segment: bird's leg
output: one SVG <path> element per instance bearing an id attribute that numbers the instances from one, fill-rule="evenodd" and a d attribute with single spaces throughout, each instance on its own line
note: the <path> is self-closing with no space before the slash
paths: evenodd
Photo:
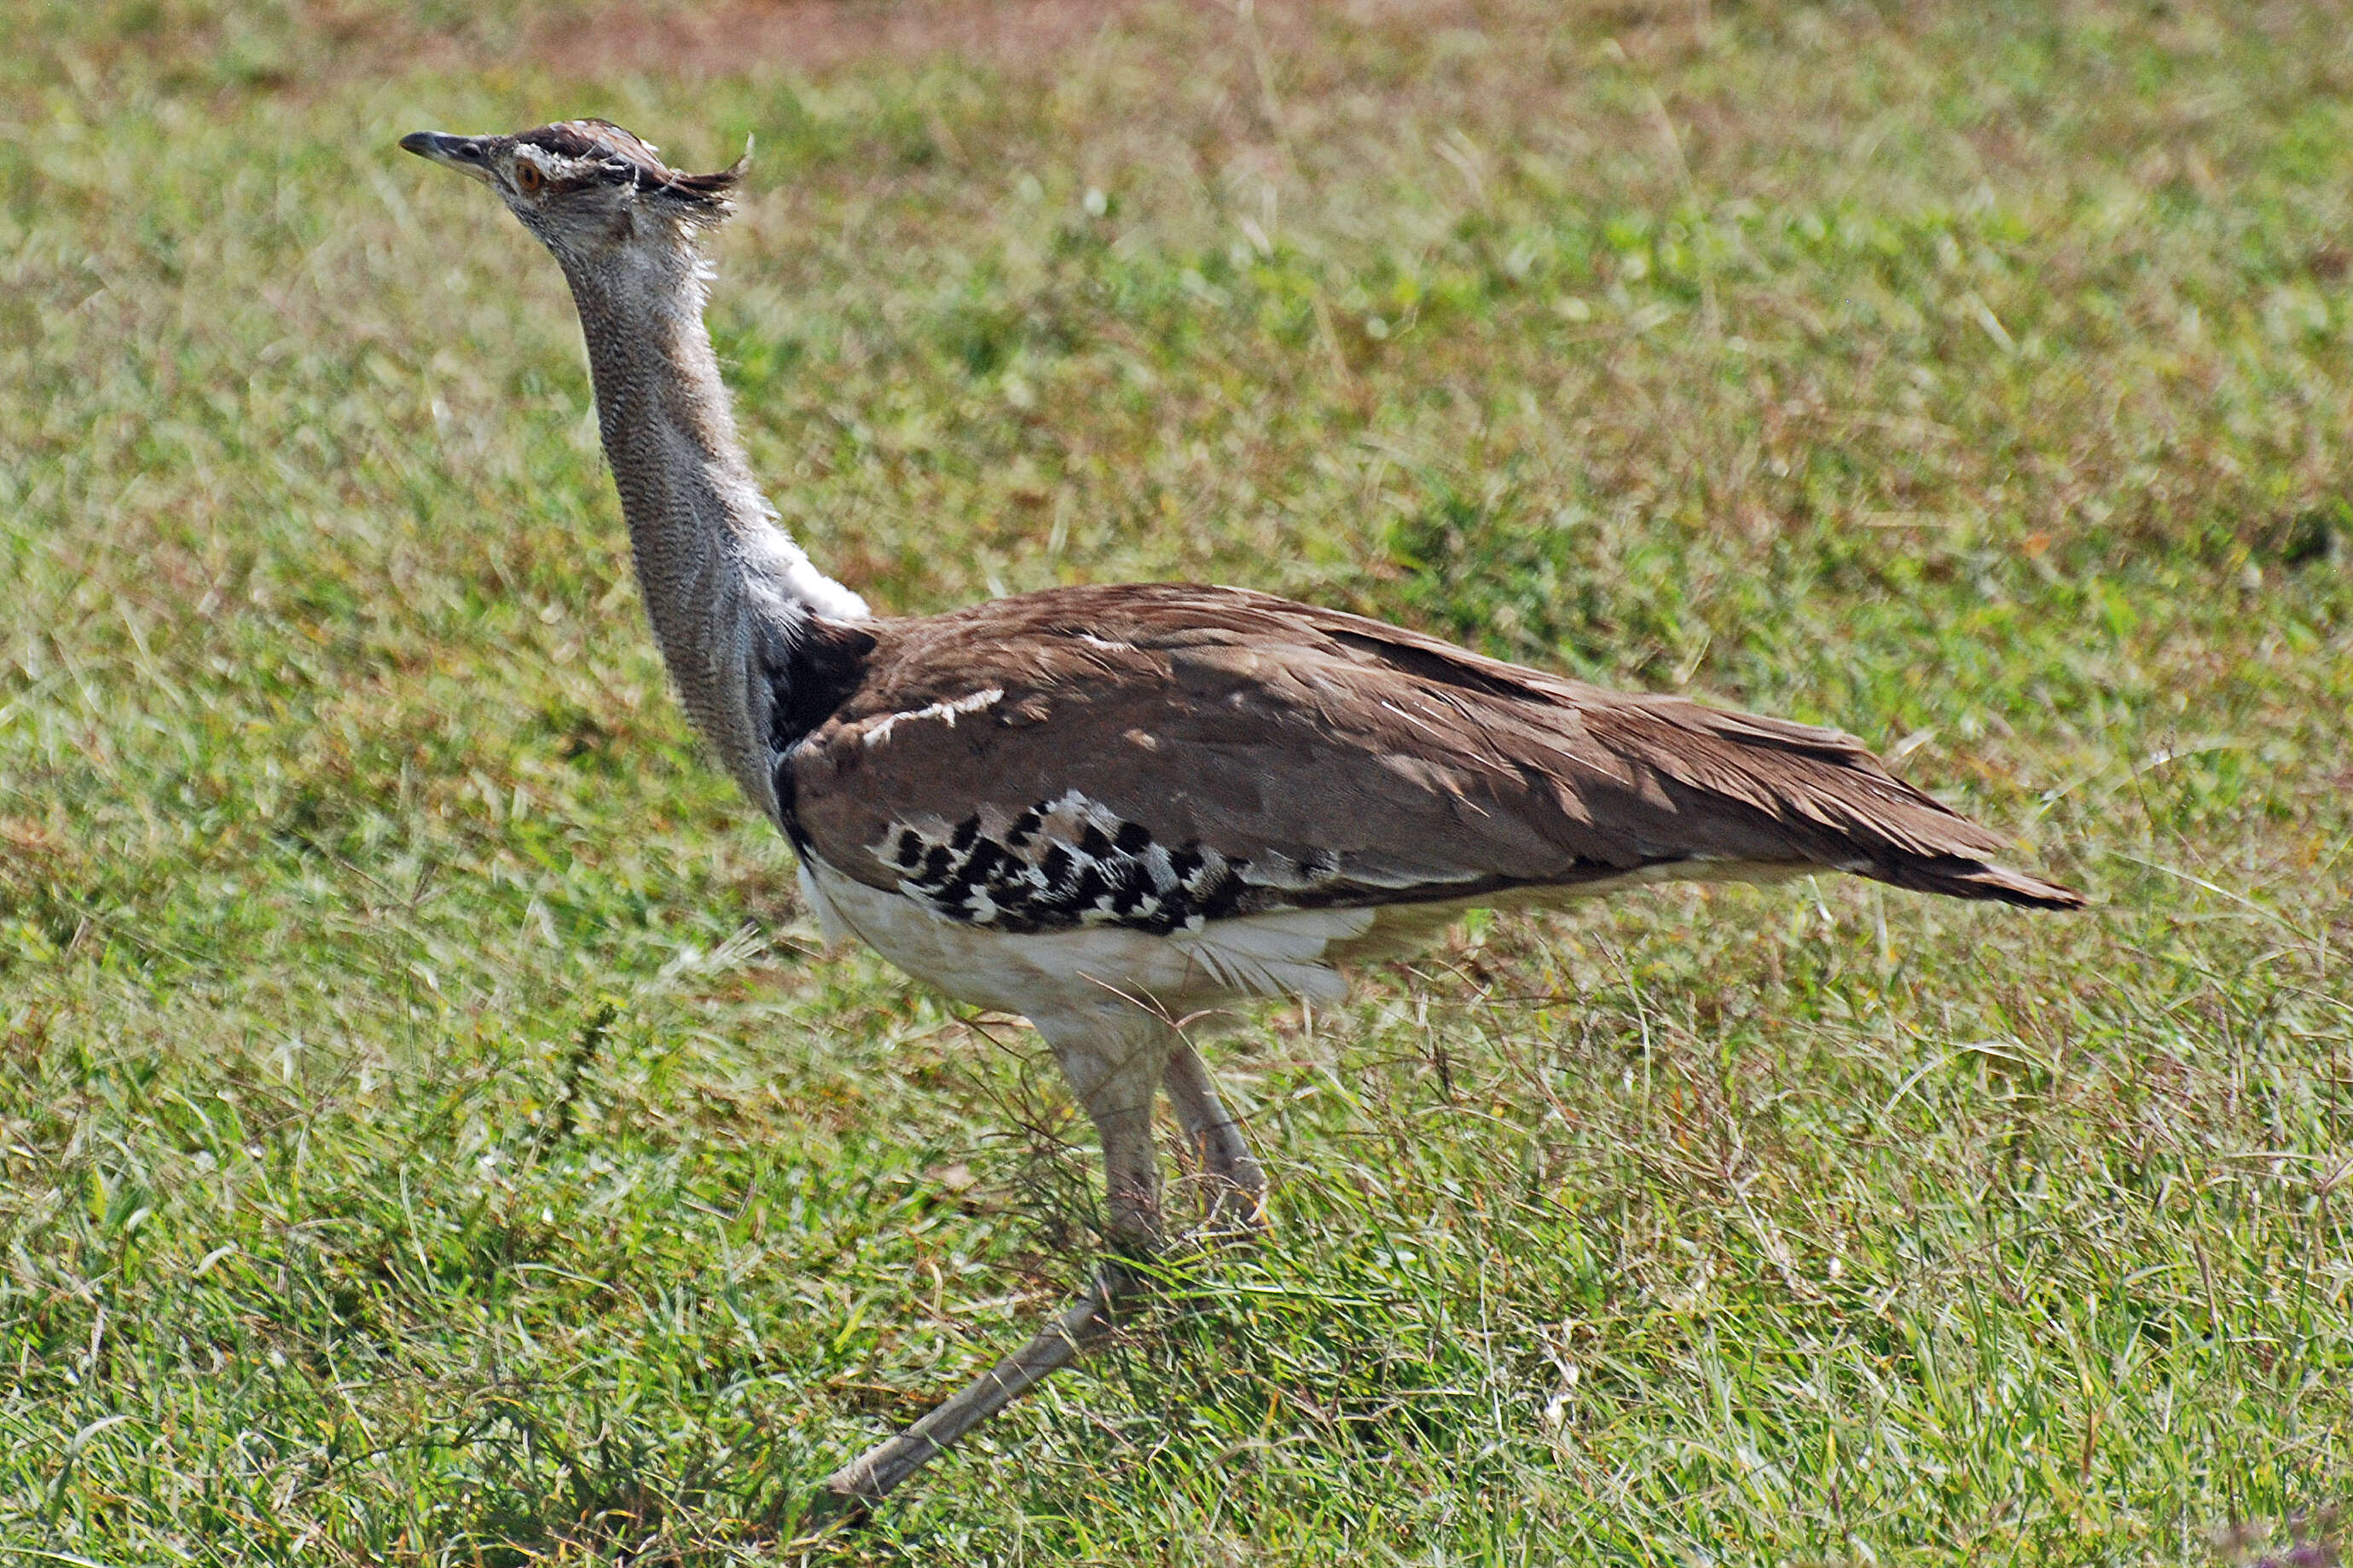
<path id="1" fill-rule="evenodd" d="M 851 1509 L 860 1513 L 970 1431 L 1015 1401 L 1046 1377 L 1102 1342 L 1114 1321 L 1120 1298 L 1134 1289 L 1134 1274 L 1114 1260 L 1100 1265 L 1088 1289 L 1025 1345 L 901 1433 L 877 1446 L 828 1478 L 816 1510 L 820 1515 Z"/>
<path id="2" fill-rule="evenodd" d="M 856 1508 L 878 1500 L 963 1436 L 1106 1337 L 1124 1305 L 1146 1288 L 1146 1278 L 1134 1264 L 1157 1253 L 1163 1237 L 1158 1162 L 1152 1136 L 1153 1096 L 1165 1062 L 1166 1033 L 1131 1027 L 1095 1031 L 1046 1030 L 1067 1079 L 1098 1130 L 1105 1164 L 1107 1237 L 1113 1253 L 1099 1265 L 1088 1289 L 1027 1344 L 906 1429 L 834 1473 L 826 1483 L 826 1505 Z"/>
<path id="3" fill-rule="evenodd" d="M 1071 1089 L 1095 1126 L 1104 1160 L 1106 1237 L 1113 1252 L 1147 1258 L 1158 1252 L 1163 1239 L 1160 1169 L 1152 1130 L 1154 1101 L 1166 1058 L 1168 1033 L 1147 1016 L 1122 1014 L 1119 1027 L 1096 1027 L 1072 1037 L 1071 1031 L 1042 1026 Z"/>
<path id="4" fill-rule="evenodd" d="M 1180 1037 L 1167 1062 L 1163 1079 L 1187 1140 L 1206 1170 L 1209 1183 L 1208 1227 L 1212 1233 L 1264 1234 L 1269 1228 L 1266 1178 L 1243 1137 L 1241 1129 L 1224 1104 L 1204 1061 L 1192 1045 Z"/>

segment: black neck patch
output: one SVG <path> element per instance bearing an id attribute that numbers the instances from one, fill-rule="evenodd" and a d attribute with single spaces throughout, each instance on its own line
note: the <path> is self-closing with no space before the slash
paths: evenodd
<path id="1" fill-rule="evenodd" d="M 766 669 L 772 701 L 770 735 L 772 776 L 779 823 L 797 852 L 806 857 L 811 849 L 797 823 L 790 752 L 801 741 L 830 719 L 862 681 L 867 661 L 878 639 L 860 627 L 806 617 L 791 640 L 771 654 Z"/>
<path id="2" fill-rule="evenodd" d="M 857 626 L 811 618 L 806 621 L 768 672 L 772 700 L 770 745 L 781 756 L 829 719 L 863 679 L 867 661 L 878 641 L 872 634 Z"/>

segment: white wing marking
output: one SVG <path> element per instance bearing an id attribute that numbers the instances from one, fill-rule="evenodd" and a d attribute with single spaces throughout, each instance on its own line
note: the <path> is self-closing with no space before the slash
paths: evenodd
<path id="1" fill-rule="evenodd" d="M 1004 693 L 1001 689 L 990 688 L 951 700 L 933 703 L 922 709 L 892 713 L 878 721 L 871 721 L 860 737 L 864 747 L 871 748 L 887 741 L 896 725 L 902 721 L 941 720 L 953 729 L 959 715 L 979 711 L 1002 700 Z"/>

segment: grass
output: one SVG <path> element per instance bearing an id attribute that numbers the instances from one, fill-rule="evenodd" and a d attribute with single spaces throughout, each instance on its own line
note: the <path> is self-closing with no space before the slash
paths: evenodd
<path id="1" fill-rule="evenodd" d="M 2200 1563 L 2325 1544 L 2353 1481 L 2353 45 L 2334 8 L 2211 5 L 1336 7 L 635 12 L 491 0 L 472 9 L 40 0 L 0 26 L 0 1563 Z M 396 153 L 396 135 L 595 112 L 709 165 L 759 144 L 712 313 L 760 471 L 816 556 L 881 605 L 913 612 L 1059 582 L 1173 575 L 1239 582 L 1405 620 L 1517 658 L 1853 728 L 2099 901 L 2070 921 L 1930 902 L 1856 883 L 1648 893 L 1555 917 L 1479 921 L 1331 1014 L 1269 1007 L 1219 1050 L 1280 1185 L 1275 1242 L 1188 1268 L 1175 1308 L 928 1473 L 861 1537 L 795 1542 L 798 1491 L 1012 1341 L 1085 1266 L 1087 1152 L 1031 1039 L 817 942 L 777 845 L 696 754 L 643 630 L 556 270 L 480 192 Z"/>

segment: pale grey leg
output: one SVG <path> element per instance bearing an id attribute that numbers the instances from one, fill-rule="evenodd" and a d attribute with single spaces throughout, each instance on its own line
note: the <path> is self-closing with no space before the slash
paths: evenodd
<path id="1" fill-rule="evenodd" d="M 965 1435 L 1103 1340 L 1112 1326 L 1122 1300 L 1134 1292 L 1136 1282 L 1125 1266 L 1114 1261 L 1100 1266 L 1091 1288 L 1024 1346 L 902 1432 L 874 1447 L 828 1478 L 818 1512 L 857 1509 L 877 1501 Z"/>
<path id="2" fill-rule="evenodd" d="M 1154 1104 L 1167 1054 L 1169 1034 L 1155 1018 L 1122 1016 L 1119 1028 L 1093 1028 L 1076 1040 L 1041 1025 L 1069 1085 L 1096 1127 L 1104 1162 L 1107 1236 L 1114 1249 L 1148 1257 L 1159 1250 L 1163 1238 L 1160 1168 L 1153 1136 Z"/>
<path id="3" fill-rule="evenodd" d="M 1204 1168 L 1210 1184 L 1209 1223 L 1212 1232 L 1239 1230 L 1261 1235 L 1271 1228 L 1265 1178 L 1237 1122 L 1223 1103 L 1208 1068 L 1194 1047 L 1180 1037 L 1166 1064 L 1164 1082 L 1187 1142 Z"/>
<path id="4" fill-rule="evenodd" d="M 1099 1267 L 1090 1289 L 1025 1346 L 898 1436 L 878 1446 L 828 1478 L 822 1504 L 836 1510 L 875 1502 L 964 1435 L 1107 1336 L 1122 1306 L 1140 1292 L 1145 1281 L 1121 1257 L 1147 1258 L 1159 1249 L 1163 1237 L 1159 1169 L 1152 1135 L 1153 1098 L 1165 1064 L 1168 1033 L 1157 1020 L 1121 1017 L 1105 1028 L 1102 1018 L 1085 1020 L 1096 1027 L 1074 1028 L 1038 1019 L 1073 1090 L 1097 1127 L 1105 1163 L 1107 1228 L 1114 1255 Z"/>

